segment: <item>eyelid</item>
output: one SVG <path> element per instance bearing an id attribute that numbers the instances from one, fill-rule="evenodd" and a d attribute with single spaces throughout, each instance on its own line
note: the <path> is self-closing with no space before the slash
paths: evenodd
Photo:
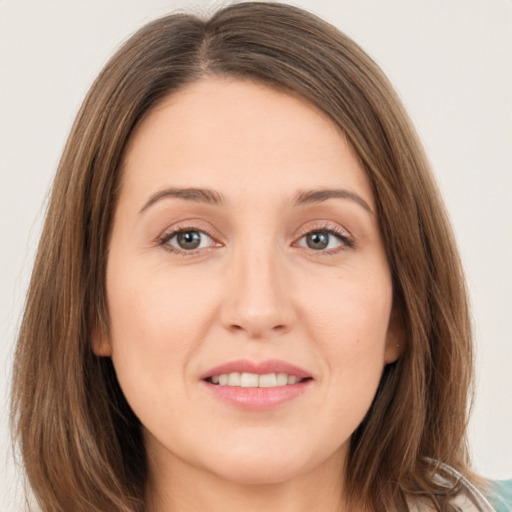
<path id="1" fill-rule="evenodd" d="M 222 243 L 218 242 L 218 238 L 212 232 L 212 230 L 204 226 L 202 222 L 193 220 L 189 221 L 184 221 L 167 228 L 156 238 L 156 244 L 169 252 L 186 256 L 192 256 L 206 249 L 209 249 L 216 246 L 218 247 L 222 246 Z M 168 243 L 173 237 L 180 233 L 186 232 L 189 231 L 196 231 L 204 234 L 212 240 L 213 244 L 207 247 L 189 250 L 184 250 L 169 244 Z"/>
<path id="2" fill-rule="evenodd" d="M 213 233 L 212 229 L 204 225 L 204 222 L 192 219 L 189 221 L 182 221 L 166 229 L 156 238 L 155 242 L 166 251 L 187 256 L 192 256 L 208 249 L 215 247 L 220 247 L 224 244 L 218 241 L 219 237 Z M 320 250 L 308 249 L 312 252 L 319 254 L 335 254 L 343 250 L 354 248 L 355 244 L 354 238 L 349 231 L 338 224 L 326 221 L 320 221 L 307 223 L 300 228 L 298 236 L 296 236 L 292 245 L 297 246 L 299 241 L 305 236 L 310 233 L 324 231 L 338 238 L 341 244 L 339 248 L 333 249 Z M 184 250 L 168 244 L 168 241 L 178 234 L 187 231 L 195 231 L 203 233 L 211 239 L 213 243 L 210 246 L 196 249 Z"/>
<path id="3" fill-rule="evenodd" d="M 298 241 L 307 235 L 314 232 L 326 232 L 338 238 L 341 243 L 341 247 L 333 250 L 320 250 L 308 249 L 317 254 L 335 254 L 343 250 L 351 249 L 355 247 L 355 240 L 351 233 L 346 229 L 334 223 L 323 221 L 316 224 L 307 223 L 305 227 L 301 227 L 300 234 L 295 240 L 294 245 L 298 244 Z"/>

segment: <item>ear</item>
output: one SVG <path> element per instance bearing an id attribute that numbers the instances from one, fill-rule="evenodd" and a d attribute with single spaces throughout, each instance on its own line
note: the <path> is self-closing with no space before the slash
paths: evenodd
<path id="1" fill-rule="evenodd" d="M 112 349 L 109 335 L 104 328 L 97 327 L 93 329 L 92 342 L 92 349 L 94 354 L 101 357 L 110 357 L 112 354 Z"/>
<path id="2" fill-rule="evenodd" d="M 405 347 L 405 333 L 401 315 L 397 307 L 394 305 L 391 312 L 386 340 L 385 355 L 385 364 L 389 364 L 398 360 L 402 353 Z"/>

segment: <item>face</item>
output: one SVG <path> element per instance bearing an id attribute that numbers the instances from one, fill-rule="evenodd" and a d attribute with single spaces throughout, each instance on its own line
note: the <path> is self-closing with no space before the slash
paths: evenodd
<path id="1" fill-rule="evenodd" d="M 124 395 L 144 427 L 144 438 L 151 468 L 189 467 L 239 483 L 276 483 L 331 465 L 342 467 L 350 437 L 369 409 L 385 365 L 398 357 L 397 335 L 392 318 L 392 286 L 371 187 L 361 166 L 342 134 L 326 116 L 300 99 L 250 82 L 209 77 L 167 98 L 145 118 L 132 137 L 125 154 L 121 192 L 115 215 L 107 265 L 107 296 L 111 331 L 94 339 L 96 354 L 111 357 Z"/>

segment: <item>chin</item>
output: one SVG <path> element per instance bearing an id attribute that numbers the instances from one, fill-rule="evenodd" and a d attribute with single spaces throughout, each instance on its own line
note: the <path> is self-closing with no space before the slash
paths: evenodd
<path id="1" fill-rule="evenodd" d="M 238 445 L 224 446 L 223 450 L 210 455 L 205 463 L 211 472 L 224 479 L 240 485 L 266 485 L 279 484 L 301 476 L 312 471 L 322 463 L 330 455 L 323 450 L 300 450 L 300 444 L 272 439 L 263 444 L 245 442 Z M 215 461 L 212 465 L 211 461 Z"/>
<path id="2" fill-rule="evenodd" d="M 223 479 L 241 485 L 268 485 L 279 484 L 294 479 L 307 471 L 303 464 L 296 462 L 281 461 L 277 465 L 273 462 L 263 461 L 255 461 L 242 463 L 239 461 L 235 464 L 228 467 L 217 468 L 216 474 Z"/>

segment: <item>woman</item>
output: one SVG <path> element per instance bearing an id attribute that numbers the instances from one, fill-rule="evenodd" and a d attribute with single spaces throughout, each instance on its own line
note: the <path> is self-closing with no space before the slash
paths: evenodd
<path id="1" fill-rule="evenodd" d="M 425 158 L 407 116 L 382 72 L 350 39 L 310 14 L 282 4 L 248 3 L 224 8 L 205 21 L 186 15 L 170 16 L 147 25 L 127 42 L 109 62 L 92 87 L 77 118 L 59 166 L 31 284 L 15 362 L 13 402 L 14 423 L 30 484 L 43 510 L 273 510 L 457 510 L 456 506 L 493 510 L 471 481 L 478 482 L 469 469 L 465 435 L 472 356 L 466 291 L 452 235 Z"/>

